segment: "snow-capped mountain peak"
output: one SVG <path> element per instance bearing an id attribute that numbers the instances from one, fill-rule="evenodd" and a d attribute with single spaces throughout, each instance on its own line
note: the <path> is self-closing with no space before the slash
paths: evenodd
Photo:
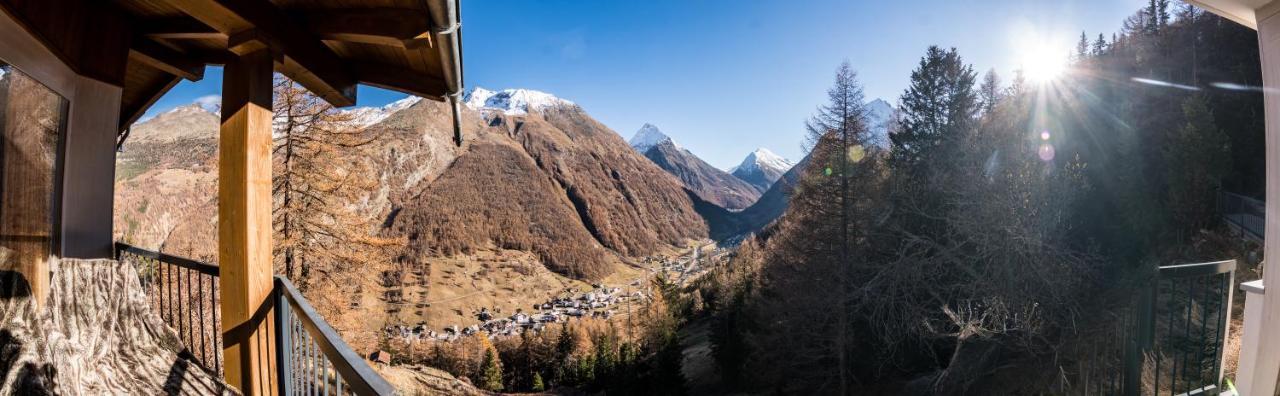
<path id="1" fill-rule="evenodd" d="M 379 107 L 357 107 L 341 111 L 351 117 L 351 122 L 361 128 L 375 124 L 382 121 L 396 112 L 408 108 L 422 100 L 422 97 L 412 96 L 404 98 Z"/>
<path id="2" fill-rule="evenodd" d="M 765 191 L 784 174 L 794 166 L 792 162 L 764 148 L 759 148 L 746 156 L 742 163 L 728 170 L 735 176 L 755 186 L 761 191 Z"/>
<path id="3" fill-rule="evenodd" d="M 894 110 L 893 106 L 889 103 L 882 99 L 876 99 L 867 103 L 865 107 L 868 121 L 868 127 L 870 134 L 870 143 L 884 149 L 888 149 L 890 145 L 889 136 L 889 126 Z"/>
<path id="4" fill-rule="evenodd" d="M 184 114 L 197 113 L 208 113 L 216 115 L 219 115 L 219 109 L 216 107 L 210 107 L 201 103 L 191 103 L 185 105 L 177 106 L 156 116 L 166 116 L 170 117 L 179 116 Z"/>
<path id="5" fill-rule="evenodd" d="M 486 101 L 498 93 L 481 87 L 476 87 L 465 91 L 462 98 L 465 105 L 472 109 L 477 110 L 485 107 Z"/>
<path id="6" fill-rule="evenodd" d="M 765 148 L 758 148 L 748 155 L 740 165 L 730 169 L 730 172 L 741 170 L 747 171 L 757 169 L 761 167 L 766 167 L 784 172 L 790 169 L 794 164 L 788 160 L 780 156 Z"/>
<path id="7" fill-rule="evenodd" d="M 629 144 L 638 151 L 643 153 L 651 148 L 664 142 L 671 142 L 674 146 L 674 143 L 670 137 L 666 135 L 654 125 L 646 123 L 638 130 L 630 140 Z"/>
<path id="8" fill-rule="evenodd" d="M 549 108 L 568 106 L 576 106 L 573 102 L 559 98 L 551 94 L 539 91 L 526 89 L 507 89 L 496 92 L 479 87 L 465 91 L 463 101 L 466 106 L 474 110 L 496 110 L 508 115 L 523 115 L 531 111 L 538 111 Z"/>

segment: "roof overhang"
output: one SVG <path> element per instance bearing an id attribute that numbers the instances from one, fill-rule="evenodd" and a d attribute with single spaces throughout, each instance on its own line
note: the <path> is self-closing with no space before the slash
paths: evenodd
<path id="1" fill-rule="evenodd" d="M 245 53 L 269 48 L 275 60 L 275 69 L 338 108 L 356 104 L 356 85 L 361 83 L 441 101 L 458 95 L 463 87 L 459 0 L 0 0 L 0 11 L 10 15 L 78 73 L 122 88 L 119 129 L 126 129 L 158 99 L 181 80 L 200 80 L 206 65 L 218 65 Z"/>
<path id="2" fill-rule="evenodd" d="M 1271 0 L 1186 0 L 1187 2 L 1213 13 L 1241 24 L 1256 30 L 1258 21 L 1274 14 L 1276 10 L 1276 4 L 1280 4 Z"/>

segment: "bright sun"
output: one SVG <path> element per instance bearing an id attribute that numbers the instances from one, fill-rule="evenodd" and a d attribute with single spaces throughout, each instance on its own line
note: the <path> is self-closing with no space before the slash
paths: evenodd
<path id="1" fill-rule="evenodd" d="M 1033 82 L 1041 84 L 1050 82 L 1058 78 L 1066 71 L 1067 63 L 1065 52 L 1055 51 L 1044 45 L 1038 45 L 1033 48 L 1026 50 L 1023 57 L 1021 66 L 1026 78 Z"/>

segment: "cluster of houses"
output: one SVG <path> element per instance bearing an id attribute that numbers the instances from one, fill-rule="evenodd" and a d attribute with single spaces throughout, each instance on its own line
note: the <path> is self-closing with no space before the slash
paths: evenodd
<path id="1" fill-rule="evenodd" d="M 451 341 L 463 336 L 469 336 L 485 331 L 491 338 L 516 335 L 527 330 L 540 331 L 548 324 L 567 322 L 575 318 L 592 317 L 607 319 L 627 310 L 619 306 L 627 302 L 644 303 L 648 297 L 643 291 L 624 292 L 621 288 L 596 285 L 594 289 L 588 292 L 557 297 L 545 302 L 533 305 L 530 311 L 519 309 L 510 316 L 500 317 L 496 311 L 483 308 L 473 313 L 480 323 L 461 328 L 457 325 L 447 326 L 439 332 L 427 328 L 424 321 L 414 326 L 398 325 L 387 326 L 385 330 L 389 338 L 399 338 L 411 341 L 418 340 Z M 639 285 L 638 281 L 632 285 Z"/>
<path id="2" fill-rule="evenodd" d="M 646 293 L 638 290 L 642 288 L 643 282 L 636 279 L 627 290 L 596 284 L 591 291 L 578 293 L 570 291 L 544 302 L 532 305 L 529 310 L 517 309 L 514 314 L 503 317 L 501 311 L 484 308 L 471 312 L 479 323 L 463 327 L 456 325 L 447 326 L 439 331 L 428 329 L 425 321 L 413 326 L 401 325 L 390 325 L 385 328 L 388 337 L 408 340 L 451 341 L 461 337 L 485 333 L 491 338 L 516 335 L 528 330 L 539 331 L 549 324 L 568 322 L 576 318 L 591 317 L 609 319 L 627 312 L 626 302 L 644 303 L 650 298 Z M 703 257 L 696 248 L 687 256 L 673 259 L 665 256 L 652 256 L 644 258 L 645 264 L 656 265 L 655 269 L 669 274 L 671 279 L 683 284 L 708 271 L 711 265 L 701 265 L 725 259 L 732 250 L 718 247 Z"/>
<path id="3" fill-rule="evenodd" d="M 723 247 L 715 247 L 704 255 L 701 247 L 690 250 L 689 255 L 673 260 L 662 256 L 646 258 L 646 263 L 656 263 L 660 272 L 666 274 L 668 280 L 672 280 L 679 284 L 683 285 L 709 272 L 715 263 L 725 262 L 733 250 Z"/>

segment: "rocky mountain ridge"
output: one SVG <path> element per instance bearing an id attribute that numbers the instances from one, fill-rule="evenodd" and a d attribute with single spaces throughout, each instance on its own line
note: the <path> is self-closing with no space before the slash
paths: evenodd
<path id="1" fill-rule="evenodd" d="M 685 187 L 705 201 L 730 210 L 740 210 L 752 204 L 759 196 L 759 191 L 746 182 L 707 163 L 686 149 L 682 148 L 653 124 L 646 124 L 638 130 L 630 141 L 631 147 L 642 154 L 663 170 L 679 179 Z"/>
<path id="2" fill-rule="evenodd" d="M 729 172 L 736 177 L 749 183 L 763 193 L 785 173 L 795 165 L 782 157 L 777 155 L 765 148 L 758 148 L 747 156 L 742 163 L 730 169 Z"/>

